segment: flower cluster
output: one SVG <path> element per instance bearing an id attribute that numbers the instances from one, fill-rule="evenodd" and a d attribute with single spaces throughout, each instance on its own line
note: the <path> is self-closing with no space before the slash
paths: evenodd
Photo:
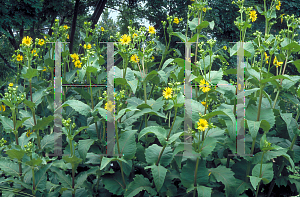
<path id="1" fill-rule="evenodd" d="M 282 62 L 278 62 L 276 55 L 273 62 L 273 63 L 276 67 L 280 66 L 284 63 Z"/>
<path id="2" fill-rule="evenodd" d="M 5 99 L 7 99 L 9 101 L 13 101 L 19 103 L 24 101 L 25 99 L 25 93 L 21 94 L 17 94 L 17 91 L 18 87 L 17 85 L 14 89 L 13 87 L 13 83 L 10 83 L 8 88 L 8 92 L 5 92 L 4 100 Z M 5 108 L 4 109 L 5 111 Z"/>
<path id="3" fill-rule="evenodd" d="M 72 59 L 72 62 L 74 62 L 75 67 L 80 68 L 81 68 L 82 63 L 81 62 L 79 59 L 79 56 L 75 53 L 70 55 Z"/>
<path id="4" fill-rule="evenodd" d="M 209 91 L 210 91 L 210 87 L 208 82 L 205 81 L 205 79 L 202 79 L 200 82 L 200 89 L 205 93 Z"/>
<path id="5" fill-rule="evenodd" d="M 3 147 L 5 144 L 6 143 L 8 142 L 3 138 L 0 140 L 0 147 Z"/>
<path id="6" fill-rule="evenodd" d="M 62 119 L 62 123 L 65 127 L 69 128 L 71 124 L 71 122 L 72 122 L 70 118 L 66 119 L 68 120 Z M 72 127 L 73 130 L 76 126 L 76 125 L 74 122 L 71 127 Z"/>
<path id="7" fill-rule="evenodd" d="M 278 5 L 276 7 L 277 10 L 280 10 L 281 3 L 282 2 L 278 1 Z"/>
<path id="8" fill-rule="evenodd" d="M 26 145 L 24 145 L 25 151 L 27 155 L 28 155 L 32 154 L 34 145 L 30 140 L 29 143 Z"/>

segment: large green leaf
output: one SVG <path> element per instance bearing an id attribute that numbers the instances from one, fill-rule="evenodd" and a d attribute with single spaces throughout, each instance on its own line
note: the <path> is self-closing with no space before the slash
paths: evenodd
<path id="1" fill-rule="evenodd" d="M 293 118 L 292 113 L 281 113 L 281 116 L 282 118 L 285 122 L 286 123 L 288 132 L 291 140 L 293 140 L 294 136 L 297 135 L 298 129 L 298 125 L 297 121 Z"/>
<path id="2" fill-rule="evenodd" d="M 37 106 L 43 101 L 43 97 L 49 94 L 50 93 L 46 90 L 48 89 L 41 89 L 37 91 L 32 94 L 32 102 L 36 104 L 34 105 Z"/>
<path id="3" fill-rule="evenodd" d="M 62 107 L 69 106 L 71 107 L 76 111 L 81 114 L 85 116 L 89 116 L 87 115 L 92 111 L 90 107 L 86 104 L 78 100 L 69 100 L 65 102 L 60 106 Z M 57 109 L 56 109 L 57 111 L 60 107 Z"/>
<path id="4" fill-rule="evenodd" d="M 45 165 L 35 172 L 35 183 L 36 187 L 42 190 L 46 189 L 47 177 L 46 173 L 49 168 L 51 167 L 52 163 L 48 163 L 50 164 Z"/>
<path id="5" fill-rule="evenodd" d="M 160 69 L 163 70 L 172 62 L 173 62 L 174 59 L 170 58 L 171 59 L 166 60 L 164 63 L 162 68 Z"/>
<path id="6" fill-rule="evenodd" d="M 50 115 L 51 116 L 45 117 L 43 117 L 42 120 L 37 120 L 37 124 L 33 127 L 32 126 L 32 130 L 34 130 L 38 131 L 40 129 L 47 128 L 48 125 L 53 122 L 54 118 L 54 117 Z"/>
<path id="7" fill-rule="evenodd" d="M 159 164 L 158 165 L 157 167 L 155 164 L 150 166 L 145 167 L 145 169 L 151 168 L 151 171 L 153 176 L 154 182 L 156 186 L 157 192 L 159 192 L 159 191 L 163 185 L 166 175 L 167 171 L 168 170 Z"/>
<path id="8" fill-rule="evenodd" d="M 145 151 L 146 160 L 148 164 L 153 165 L 151 164 L 156 164 L 157 161 L 160 153 L 162 151 L 163 147 L 158 146 L 157 144 L 152 144 L 154 145 L 149 146 Z M 173 158 L 173 153 L 171 148 L 170 147 L 166 147 L 161 157 L 159 162 L 162 166 L 167 167 L 165 166 L 169 165 Z"/>
<path id="9" fill-rule="evenodd" d="M 225 186 L 225 193 L 227 197 L 229 197 L 235 195 L 235 189 L 236 191 L 235 184 L 235 179 L 234 174 L 231 170 L 230 168 L 226 168 L 225 166 L 220 165 L 216 168 L 211 168 L 210 170 L 212 174 L 218 182 L 222 182 Z"/>
<path id="10" fill-rule="evenodd" d="M 166 143 L 167 131 L 163 128 L 159 126 L 150 126 L 145 128 L 139 133 L 138 138 L 139 141 L 140 139 L 140 138 L 149 133 L 151 133 L 155 134 L 162 145 L 164 145 Z"/>
<path id="11" fill-rule="evenodd" d="M 41 149 L 51 148 L 49 149 L 53 150 L 55 141 L 63 134 L 56 132 L 53 133 L 49 135 L 45 135 L 41 141 Z"/>
<path id="12" fill-rule="evenodd" d="M 24 156 L 25 152 L 25 151 L 21 149 L 22 150 L 12 149 L 11 150 L 7 150 L 6 153 L 11 159 L 18 159 L 16 160 L 21 161 Z"/>
<path id="13" fill-rule="evenodd" d="M 254 189 L 256 190 L 257 187 L 259 182 L 260 182 L 262 178 L 261 178 L 254 176 L 248 176 L 250 177 L 250 181 Z"/>
<path id="14" fill-rule="evenodd" d="M 32 78 L 36 76 L 38 76 L 38 70 L 36 69 L 31 68 L 33 67 L 29 67 L 29 69 L 23 69 L 26 68 L 25 66 L 22 70 L 22 73 L 21 78 L 25 79 L 29 79 L 31 81 Z"/>
<path id="15" fill-rule="evenodd" d="M 169 139 L 167 142 L 167 146 L 168 145 L 172 143 L 179 138 L 179 136 L 183 135 L 184 132 L 178 132 L 180 133 L 173 134 Z"/>
<path id="16" fill-rule="evenodd" d="M 208 156 L 214 149 L 216 145 L 217 141 L 215 138 L 210 137 L 206 137 L 204 141 L 204 143 L 201 149 L 201 156 L 204 158 Z"/>
<path id="17" fill-rule="evenodd" d="M 197 189 L 198 197 L 210 197 L 212 192 L 212 188 L 203 186 L 199 185 L 201 186 L 197 186 Z"/>
<path id="18" fill-rule="evenodd" d="M 11 175 L 17 177 L 19 176 L 19 168 L 18 164 L 10 160 L 6 159 L 3 157 L 1 158 L 0 159 L 0 169 L 7 175 Z"/>
<path id="19" fill-rule="evenodd" d="M 84 161 L 85 161 L 87 153 L 90 148 L 90 147 L 94 142 L 94 140 L 92 139 L 88 139 L 84 140 L 79 140 L 78 145 L 78 152 L 80 156 L 83 160 Z"/>
<path id="20" fill-rule="evenodd" d="M 180 174 L 181 183 L 182 183 L 184 187 L 189 188 L 194 186 L 195 171 L 196 163 L 196 159 L 194 158 L 192 159 L 188 158 L 186 163 L 187 164 L 183 165 L 182 170 Z M 197 177 L 197 184 L 202 185 L 203 185 L 208 183 L 209 177 L 208 175 L 209 173 L 204 160 L 200 159 L 198 164 Z"/>
<path id="21" fill-rule="evenodd" d="M 43 159 L 38 158 L 34 158 L 30 160 L 25 162 L 25 164 L 30 165 L 28 166 L 35 167 L 41 165 L 43 161 L 41 160 Z"/>
<path id="22" fill-rule="evenodd" d="M 158 193 L 152 188 L 152 186 L 150 182 L 147 178 L 145 178 L 141 175 L 136 175 L 134 179 L 128 186 L 124 195 L 124 196 L 129 197 L 133 197 L 137 195 L 140 191 L 145 190 L 152 196 L 154 196 Z"/>
<path id="23" fill-rule="evenodd" d="M 129 160 L 133 159 L 136 153 L 136 144 L 135 139 L 136 141 L 135 133 L 136 135 L 137 130 L 128 130 L 126 131 L 120 135 L 119 141 L 120 153 L 124 158 L 125 160 Z M 117 148 L 117 144 L 115 144 L 115 152 L 118 152 Z"/>
<path id="24" fill-rule="evenodd" d="M 273 163 L 271 162 L 272 163 L 262 164 L 262 170 L 261 168 L 261 164 L 259 164 L 255 165 L 252 171 L 252 176 L 253 176 L 257 177 L 262 178 L 263 183 L 266 184 L 267 184 L 272 181 L 274 175 L 273 168 Z M 260 174 L 260 168 L 261 170 L 261 177 Z"/>
<path id="25" fill-rule="evenodd" d="M 74 188 L 76 189 L 77 188 L 82 186 L 85 181 L 87 181 L 87 177 L 92 174 L 96 174 L 96 173 L 99 169 L 99 167 L 94 167 L 92 168 L 87 171 L 85 171 L 76 176 L 76 180 L 75 181 L 76 183 Z"/>
<path id="26" fill-rule="evenodd" d="M 61 170 L 56 167 L 52 166 L 50 169 L 51 171 L 56 173 L 59 178 L 57 179 L 62 183 L 62 187 L 65 188 L 71 189 L 72 187 L 72 181 L 70 175 L 66 175 L 64 171 Z"/>
<path id="27" fill-rule="evenodd" d="M 122 158 L 118 158 L 118 157 L 111 158 L 103 157 L 101 163 L 100 170 L 103 170 L 110 162 L 115 161 L 119 161 L 127 163 L 127 161 Z"/>
<path id="28" fill-rule="evenodd" d="M 8 133 L 9 133 L 14 130 L 13 121 L 9 118 L 4 116 L 0 116 L 1 121 L 5 131 Z"/>
<path id="29" fill-rule="evenodd" d="M 169 35 L 173 35 L 176 36 L 181 39 L 182 42 L 185 42 L 186 41 L 186 37 L 180 32 L 173 32 Z"/>
<path id="30" fill-rule="evenodd" d="M 253 140 L 256 138 L 258 131 L 260 127 L 261 121 L 255 121 L 247 120 L 247 124 L 249 129 L 249 131 Z"/>
<path id="31" fill-rule="evenodd" d="M 67 156 L 63 156 L 62 159 L 67 163 L 71 163 L 71 165 L 74 166 L 72 167 L 76 169 L 78 165 L 82 162 L 82 159 L 79 158 L 74 155 L 71 157 Z"/>
<path id="32" fill-rule="evenodd" d="M 101 177 L 101 179 L 104 185 L 105 189 L 106 189 L 112 193 L 116 195 L 123 196 L 124 192 L 124 189 L 121 187 L 124 187 L 121 173 L 119 171 L 110 175 L 112 174 L 105 174 L 105 175 Z M 127 187 L 127 192 L 129 189 L 127 185 Z M 127 196 L 126 194 L 125 196 Z"/>

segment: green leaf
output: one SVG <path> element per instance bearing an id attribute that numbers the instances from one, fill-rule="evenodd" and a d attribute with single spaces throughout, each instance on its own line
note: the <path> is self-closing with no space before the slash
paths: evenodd
<path id="1" fill-rule="evenodd" d="M 169 145 L 179 138 L 179 136 L 180 136 L 185 132 L 178 132 L 180 133 L 176 133 L 171 136 L 167 142 L 167 145 Z"/>
<path id="2" fill-rule="evenodd" d="M 206 137 L 204 141 L 203 147 L 201 149 L 201 156 L 204 158 L 208 156 L 214 149 L 216 145 L 217 141 L 215 138 L 210 137 Z"/>
<path id="3" fill-rule="evenodd" d="M 296 120 L 292 117 L 292 113 L 281 113 L 281 116 L 282 118 L 285 122 L 286 123 L 288 132 L 291 140 L 293 140 L 294 136 L 297 135 L 298 129 L 298 124 Z"/>
<path id="4" fill-rule="evenodd" d="M 256 190 L 257 187 L 262 178 L 261 178 L 254 176 L 248 176 L 250 177 L 250 181 L 254 189 Z"/>
<path id="5" fill-rule="evenodd" d="M 182 33 L 178 32 L 173 32 L 169 35 L 172 35 L 176 36 L 181 39 L 182 42 L 185 42 L 186 40 L 186 38 Z"/>
<path id="6" fill-rule="evenodd" d="M 143 175 L 136 175 L 134 179 L 128 186 L 124 195 L 124 196 L 129 197 L 133 197 L 135 196 L 143 190 L 146 190 L 151 196 L 155 196 L 157 193 L 153 188 L 152 190 L 152 186 L 149 180 L 148 179 L 143 177 Z"/>
<path id="7" fill-rule="evenodd" d="M 161 70 L 164 70 L 170 63 L 174 61 L 175 60 L 171 58 L 165 61 Z"/>
<path id="8" fill-rule="evenodd" d="M 157 144 L 152 144 L 154 145 L 149 146 L 145 151 L 146 160 L 148 164 L 153 165 L 151 164 L 156 164 L 157 161 L 160 153 L 161 152 L 163 147 L 158 146 Z M 166 166 L 170 164 L 173 158 L 173 155 L 172 150 L 170 147 L 166 147 L 163 153 L 159 162 L 161 165 L 166 167 Z"/>
<path id="9" fill-rule="evenodd" d="M 52 163 L 48 163 L 50 164 L 45 165 L 41 168 L 35 172 L 35 183 L 36 187 L 42 190 L 46 189 L 47 176 L 46 174 L 47 170 L 51 167 Z"/>
<path id="10" fill-rule="evenodd" d="M 248 124 L 249 131 L 253 140 L 256 138 L 257 134 L 258 131 L 260 127 L 261 121 L 255 121 L 247 120 L 247 126 Z"/>
<path id="11" fill-rule="evenodd" d="M 62 107 L 69 106 L 79 113 L 85 116 L 89 116 L 87 115 L 92 111 L 90 107 L 86 104 L 78 100 L 69 100 L 65 102 L 60 106 Z M 60 107 L 57 109 L 56 109 L 57 111 Z"/>
<path id="12" fill-rule="evenodd" d="M 291 50 L 292 53 L 298 53 L 296 52 L 300 51 L 300 45 L 297 43 L 293 42 L 289 44 L 282 48 L 282 50 Z"/>
<path id="13" fill-rule="evenodd" d="M 271 78 L 261 80 L 260 83 L 263 84 L 268 83 L 266 82 L 276 81 L 276 79 L 287 79 L 291 80 L 287 77 L 282 75 L 276 75 L 278 76 L 269 77 Z"/>
<path id="14" fill-rule="evenodd" d="M 151 171 L 153 176 L 154 182 L 158 193 L 162 186 L 163 186 L 167 171 L 167 169 L 162 166 L 158 164 L 158 166 L 154 165 L 145 167 L 145 169 L 151 168 Z"/>
<path id="15" fill-rule="evenodd" d="M 34 130 L 38 131 L 39 129 L 43 130 L 41 129 L 47 128 L 48 125 L 53 122 L 54 118 L 54 117 L 50 115 L 51 116 L 45 117 L 43 117 L 42 120 L 37 120 L 37 124 L 33 127 L 32 126 L 32 130 Z"/>
<path id="16" fill-rule="evenodd" d="M 21 75 L 23 79 L 29 79 L 31 81 L 32 78 L 36 76 L 38 76 L 38 70 L 36 69 L 32 69 L 34 68 L 29 67 L 29 70 L 28 68 L 26 73 Z"/>
<path id="17" fill-rule="evenodd" d="M 81 88 L 76 88 L 72 89 L 74 90 L 78 93 L 80 94 L 81 98 L 84 98 L 87 103 L 91 100 L 91 96 L 90 96 L 89 92 L 88 92 L 85 90 Z"/>
<path id="18" fill-rule="evenodd" d="M 212 31 L 214 29 L 214 25 L 215 25 L 214 21 L 210 21 L 212 22 L 209 22 L 209 25 Z"/>
<path id="19" fill-rule="evenodd" d="M 0 169 L 7 175 L 11 175 L 15 177 L 19 177 L 19 168 L 18 164 L 10 160 L 6 159 L 3 157 L 1 157 L 0 160 Z"/>
<path id="20" fill-rule="evenodd" d="M 33 167 L 39 166 L 43 161 L 39 158 L 34 158 L 31 160 L 24 163 L 28 165 L 30 166 Z"/>
<path id="21" fill-rule="evenodd" d="M 150 126 L 148 127 L 147 127 L 142 130 L 141 131 L 138 136 L 138 140 L 140 140 L 140 138 L 149 133 L 151 133 L 155 134 L 162 145 L 164 145 L 166 143 L 167 131 L 163 128 L 159 126 Z"/>
<path id="22" fill-rule="evenodd" d="M 127 161 L 122 158 L 111 158 L 103 157 L 101 163 L 100 170 L 102 170 L 112 161 L 119 161 L 127 163 Z"/>
<path id="23" fill-rule="evenodd" d="M 184 187 L 189 188 L 194 186 L 195 170 L 196 163 L 196 159 L 194 158 L 192 159 L 188 158 L 186 164 L 183 165 L 182 170 L 180 174 L 180 180 Z M 198 164 L 197 177 L 197 184 L 202 185 L 204 185 L 208 183 L 209 177 L 208 175 L 209 173 L 204 160 L 200 159 Z"/>
<path id="24" fill-rule="evenodd" d="M 35 107 L 35 103 L 32 102 L 27 100 L 26 98 L 23 102 L 25 105 L 32 109 L 33 108 Z"/>
<path id="25" fill-rule="evenodd" d="M 9 118 L 4 116 L 0 116 L 1 122 L 3 126 L 5 131 L 7 132 L 5 133 L 9 133 L 14 130 L 13 121 Z"/>
<path id="26" fill-rule="evenodd" d="M 21 149 L 22 150 L 13 149 L 11 150 L 7 150 L 6 153 L 11 159 L 18 159 L 16 160 L 21 161 L 24 156 L 25 152 L 25 151 Z"/>
<path id="27" fill-rule="evenodd" d="M 222 80 L 223 74 L 223 72 L 221 68 L 220 67 L 219 71 L 211 71 L 210 74 L 210 80 L 209 80 L 210 84 L 215 84 L 215 85 L 219 83 L 220 80 Z M 209 73 L 208 72 L 205 76 L 206 79 L 209 79 Z"/>
<path id="28" fill-rule="evenodd" d="M 197 33 L 195 34 L 194 35 L 190 40 L 187 41 L 190 42 L 196 42 L 197 41 L 197 36 L 199 37 L 198 38 L 205 37 L 203 38 L 207 39 L 207 37 L 198 33 L 198 34 Z"/>
<path id="29" fill-rule="evenodd" d="M 61 133 L 55 132 L 51 133 L 53 134 L 47 135 L 46 135 L 42 138 L 41 143 L 41 147 L 42 151 L 44 149 L 50 148 L 52 151 L 54 148 L 54 144 L 57 139 L 61 136 Z"/>
<path id="30" fill-rule="evenodd" d="M 90 147 L 94 142 L 94 140 L 92 139 L 87 139 L 85 140 L 79 140 L 78 145 L 78 152 L 80 156 L 83 160 L 84 161 L 85 161 L 87 153 Z"/>
<path id="31" fill-rule="evenodd" d="M 18 128 L 22 126 L 22 125 L 26 120 L 30 118 L 31 117 L 25 117 L 24 119 L 23 117 L 21 121 L 17 120 L 16 129 L 17 131 L 18 129 Z"/>
<path id="32" fill-rule="evenodd" d="M 39 90 L 34 93 L 33 92 L 32 98 L 32 102 L 36 104 L 34 105 L 37 106 L 44 100 L 42 98 L 50 93 L 47 92 L 47 89 L 41 89 Z"/>
<path id="33" fill-rule="evenodd" d="M 79 158 L 74 155 L 72 157 L 64 156 L 61 158 L 67 163 L 71 163 L 72 166 L 76 169 L 80 162 L 81 164 L 82 160 L 82 159 Z"/>
<path id="34" fill-rule="evenodd" d="M 230 168 L 226 168 L 225 166 L 220 165 L 216 168 L 210 168 L 210 170 L 215 179 L 219 182 L 222 182 L 225 186 L 225 192 L 226 196 L 233 196 L 235 192 L 235 179 L 234 174 L 231 170 Z"/>
<path id="35" fill-rule="evenodd" d="M 258 120 L 262 121 L 260 127 L 266 132 L 270 130 L 270 128 L 272 128 L 275 123 L 275 118 L 273 110 L 270 108 L 261 108 L 261 112 L 263 112 L 264 113 L 260 113 L 260 119 Z M 257 120 L 258 107 L 251 104 L 250 104 L 246 110 L 245 119 L 255 121 Z"/>
<path id="36" fill-rule="evenodd" d="M 197 189 L 198 197 L 210 197 L 212 192 L 212 188 L 203 186 L 199 185 L 201 186 L 197 186 Z"/>
<path id="37" fill-rule="evenodd" d="M 262 178 L 263 183 L 266 184 L 267 184 L 272 181 L 274 175 L 273 168 L 273 163 L 271 162 L 272 163 L 262 164 L 261 176 L 260 177 L 260 172 L 261 164 L 259 164 L 255 165 L 252 171 L 252 176 L 258 177 Z"/>
<path id="38" fill-rule="evenodd" d="M 69 83 L 71 84 L 75 76 L 76 72 L 76 70 L 72 70 L 66 73 L 66 79 L 65 80 Z"/>
<path id="39" fill-rule="evenodd" d="M 125 160 L 129 160 L 133 159 L 136 153 L 136 144 L 135 139 L 136 141 L 135 133 L 136 135 L 137 130 L 128 130 L 126 131 L 120 135 L 119 141 L 120 153 L 123 157 Z M 115 146 L 115 152 L 118 152 L 117 147 L 117 143 Z"/>
<path id="40" fill-rule="evenodd" d="M 82 187 L 85 181 L 87 181 L 87 177 L 92 174 L 96 174 L 96 173 L 99 169 L 99 167 L 94 167 L 92 168 L 87 171 L 85 171 L 76 176 L 76 180 L 75 181 L 76 183 L 74 189 L 77 189 L 78 187 Z"/>
<path id="41" fill-rule="evenodd" d="M 124 184 L 123 182 L 121 173 L 119 171 L 110 175 L 112 174 L 105 174 L 105 175 L 101 177 L 101 179 L 104 185 L 105 189 L 106 189 L 110 192 L 116 195 L 123 196 L 124 192 L 123 185 Z"/>
<path id="42" fill-rule="evenodd" d="M 292 63 L 296 66 L 298 73 L 300 73 L 300 59 L 290 62 Z"/>
<path id="43" fill-rule="evenodd" d="M 56 173 L 59 178 L 58 179 L 62 184 L 63 188 L 73 189 L 72 188 L 72 183 L 70 175 L 66 175 L 64 171 L 61 170 L 56 167 L 52 166 L 50 169 L 51 171 Z"/>

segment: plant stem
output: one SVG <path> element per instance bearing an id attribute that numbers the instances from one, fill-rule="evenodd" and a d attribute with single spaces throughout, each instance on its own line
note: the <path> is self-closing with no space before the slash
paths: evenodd
<path id="1" fill-rule="evenodd" d="M 32 175 L 33 187 L 32 192 L 34 196 L 35 194 L 35 180 L 34 167 L 32 167 Z"/>
<path id="2" fill-rule="evenodd" d="M 173 127 L 176 119 L 177 113 L 177 107 L 175 107 L 175 116 L 171 127 L 167 137 L 166 141 L 168 141 Z M 156 165 L 157 167 L 160 160 L 164 150 L 166 148 L 167 142 L 163 147 L 163 148 L 160 153 L 158 159 L 156 163 Z"/>
<path id="3" fill-rule="evenodd" d="M 76 166 L 72 165 L 72 189 L 73 189 L 72 193 L 72 197 L 75 197 L 75 192 L 74 188 L 75 184 L 75 168 L 74 167 Z"/>
<path id="4" fill-rule="evenodd" d="M 260 172 L 259 176 L 261 179 L 262 173 L 262 169 L 263 157 L 265 153 L 264 150 L 262 156 L 261 161 Z M 260 185 L 261 181 L 259 181 L 258 186 L 256 193 L 256 197 L 258 196 Z"/>
<path id="5" fill-rule="evenodd" d="M 117 124 L 117 119 L 115 122 L 115 128 L 117 143 L 118 152 L 120 159 L 121 157 L 121 155 L 119 143 L 118 131 Z M 126 184 L 125 180 L 124 175 L 122 164 L 122 161 L 118 162 L 120 163 L 120 166 L 122 178 L 124 186 L 122 184 L 122 188 L 124 189 L 126 188 Z"/>
<path id="6" fill-rule="evenodd" d="M 196 193 L 197 181 L 197 174 L 199 161 L 199 157 L 197 157 L 196 165 L 194 175 L 194 188 L 193 197 L 195 197 Z"/>

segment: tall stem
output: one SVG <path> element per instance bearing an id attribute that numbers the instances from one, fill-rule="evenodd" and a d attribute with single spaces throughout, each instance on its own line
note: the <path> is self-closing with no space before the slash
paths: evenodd
<path id="1" fill-rule="evenodd" d="M 118 152 L 120 159 L 121 157 L 120 153 L 121 155 L 119 143 L 118 131 L 117 124 L 117 119 L 115 122 L 115 128 L 117 143 Z M 122 188 L 124 189 L 126 188 L 126 184 L 124 176 L 123 168 L 122 163 L 122 161 L 118 162 L 120 163 L 120 166 L 122 178 L 124 186 L 122 184 Z"/>
<path id="2" fill-rule="evenodd" d="M 199 161 L 199 157 L 197 157 L 196 165 L 194 175 L 194 188 L 193 197 L 195 197 L 196 193 L 197 181 L 197 174 Z"/>
<path id="3" fill-rule="evenodd" d="M 33 187 L 32 192 L 34 196 L 35 194 L 35 180 L 34 167 L 32 167 L 32 175 Z"/>

